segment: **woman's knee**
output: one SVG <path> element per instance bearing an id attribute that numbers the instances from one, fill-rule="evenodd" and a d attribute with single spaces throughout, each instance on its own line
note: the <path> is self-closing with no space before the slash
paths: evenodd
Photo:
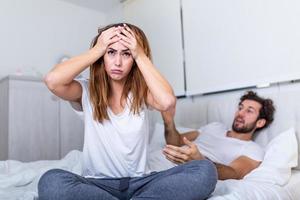
<path id="1" fill-rule="evenodd" d="M 204 181 L 209 188 L 209 186 L 213 188 L 214 188 L 217 182 L 218 177 L 217 172 L 217 170 L 214 164 L 210 161 L 205 159 L 206 160 L 195 160 L 190 162 L 188 168 L 192 169 L 190 173 L 191 173 L 194 178 L 198 177 L 196 178 L 198 179 L 193 179 L 200 182 L 203 184 Z"/>
<path id="2" fill-rule="evenodd" d="M 185 164 L 184 169 L 182 172 L 184 174 L 184 178 L 181 182 L 180 186 L 182 186 L 177 190 L 180 191 L 182 189 L 190 191 L 189 195 L 189 199 L 205 199 L 214 191 L 217 181 L 217 174 L 215 165 L 210 161 L 208 160 L 195 160 L 189 162 Z M 184 183 L 185 187 L 186 188 L 181 188 Z"/>
<path id="3" fill-rule="evenodd" d="M 49 170 L 42 175 L 39 181 L 39 185 L 44 185 L 46 186 L 50 184 L 50 185 L 54 183 L 56 184 L 62 176 L 63 174 L 67 173 L 66 171 L 59 169 L 53 169 Z"/>
<path id="4" fill-rule="evenodd" d="M 59 192 L 59 188 L 64 188 L 63 186 L 64 180 L 66 176 L 69 172 L 59 169 L 51 169 L 42 175 L 39 181 L 38 186 L 38 191 L 40 199 L 43 199 L 43 197 L 50 196 L 52 195 L 50 194 L 54 194 Z"/>
<path id="5" fill-rule="evenodd" d="M 206 159 L 202 160 L 194 160 L 189 162 L 188 164 L 191 168 L 196 169 L 197 172 L 198 170 L 202 172 L 204 172 L 211 175 L 217 175 L 217 171 L 215 165 L 210 161 Z"/>

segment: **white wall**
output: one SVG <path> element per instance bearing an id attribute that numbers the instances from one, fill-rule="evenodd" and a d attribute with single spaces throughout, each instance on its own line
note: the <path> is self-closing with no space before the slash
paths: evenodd
<path id="1" fill-rule="evenodd" d="M 106 12 L 106 21 L 108 24 L 113 23 L 118 23 L 126 21 L 124 20 L 123 7 L 121 3 L 118 4 L 116 4 L 116 5 Z"/>
<path id="2" fill-rule="evenodd" d="M 1 59 L 0 66 L 0 78 L 9 74 L 20 73 L 26 75 L 37 75 L 44 74 L 52 68 L 58 61 L 64 55 L 74 56 L 88 49 L 92 39 L 97 33 L 97 27 L 105 25 L 107 18 L 107 14 L 83 7 L 77 6 L 63 1 L 55 0 L 1 0 L 0 5 L 0 27 L 1 25 L 0 50 Z"/>
<path id="3" fill-rule="evenodd" d="M 300 50 L 300 28 L 299 24 L 300 14 L 300 0 L 247 0 L 243 1 L 229 0 L 225 1 L 221 0 L 211 0 L 207 1 L 191 0 L 182 0 L 186 67 L 187 93 L 189 95 L 233 89 L 288 81 L 300 79 L 300 58 L 299 54 Z"/>
<path id="4" fill-rule="evenodd" d="M 153 61 L 158 70 L 163 74 L 172 86 L 176 96 L 180 96 L 185 94 L 184 81 L 183 55 L 182 42 L 180 12 L 180 0 L 133 0 L 124 2 L 124 17 L 127 21 L 140 27 L 145 33 L 149 41 L 152 52 Z"/>
<path id="5" fill-rule="evenodd" d="M 165 75 L 176 91 L 182 91 L 187 95 L 196 95 L 206 93 L 272 84 L 291 81 L 300 79 L 300 54 L 300 28 L 299 24 L 300 14 L 300 0 L 246 0 L 242 1 L 232 0 L 211 0 L 207 1 L 201 0 L 129 0 L 125 2 L 124 17 L 143 28 L 148 36 L 153 50 L 154 62 L 161 71 Z M 175 7 L 180 1 L 182 6 L 182 15 L 183 35 L 180 31 L 180 9 Z M 183 36 L 184 52 L 180 44 Z M 183 79 L 183 70 L 178 69 L 185 69 L 185 79 Z M 179 58 L 184 55 L 183 59 Z"/>
<path id="6" fill-rule="evenodd" d="M 108 24 L 111 23 L 115 23 L 122 22 L 123 20 L 122 9 L 122 5 L 120 0 L 61 0 L 59 1 L 64 1 L 70 3 L 83 7 L 90 8 L 88 9 L 93 9 L 94 11 L 101 12 L 106 14 L 106 21 Z"/>

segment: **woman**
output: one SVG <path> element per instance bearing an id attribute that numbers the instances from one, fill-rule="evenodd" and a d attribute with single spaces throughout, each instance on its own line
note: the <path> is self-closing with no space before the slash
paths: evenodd
<path id="1" fill-rule="evenodd" d="M 130 24 L 112 24 L 100 30 L 95 38 L 89 51 L 60 64 L 47 74 L 45 81 L 49 89 L 58 96 L 66 100 L 79 103 L 84 114 L 85 124 L 85 138 L 83 152 L 83 176 L 79 176 L 63 170 L 56 169 L 46 172 L 42 177 L 39 183 L 39 199 L 106 199 L 139 199 L 143 198 L 158 199 L 184 199 L 179 195 L 174 195 L 180 188 L 184 189 L 182 180 L 183 176 L 188 188 L 196 183 L 185 177 L 195 177 L 194 167 L 199 167 L 197 163 L 185 165 L 159 173 L 150 173 L 146 164 L 149 130 L 147 109 L 151 107 L 159 111 L 167 111 L 174 108 L 176 100 L 171 87 L 152 64 L 150 48 L 145 35 L 138 27 Z M 90 80 L 74 80 L 74 78 L 90 66 Z M 179 181 L 176 185 L 171 182 L 174 178 Z"/>

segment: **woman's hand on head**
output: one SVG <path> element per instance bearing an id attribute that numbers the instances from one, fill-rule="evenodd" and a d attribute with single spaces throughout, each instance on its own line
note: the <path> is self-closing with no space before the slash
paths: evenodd
<path id="1" fill-rule="evenodd" d="M 135 59 L 139 56 L 143 54 L 145 54 L 143 49 L 139 44 L 137 40 L 136 36 L 132 30 L 125 24 L 124 25 L 124 26 L 120 28 L 121 33 L 118 33 L 118 37 L 120 37 L 120 41 L 123 45 L 129 49 L 131 53 L 133 58 Z"/>
<path id="2" fill-rule="evenodd" d="M 120 37 L 118 37 L 119 32 L 120 34 L 120 29 L 116 27 L 112 27 L 102 32 L 98 38 L 97 41 L 96 46 L 95 44 L 94 48 L 97 49 L 99 53 L 100 51 L 101 56 L 105 54 L 106 50 L 110 44 L 112 44 L 119 41 L 120 39 Z"/>

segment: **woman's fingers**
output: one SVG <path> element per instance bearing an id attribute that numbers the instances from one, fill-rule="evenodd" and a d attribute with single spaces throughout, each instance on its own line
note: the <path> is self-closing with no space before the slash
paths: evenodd
<path id="1" fill-rule="evenodd" d="M 115 40 L 114 37 L 117 36 L 117 29 L 116 31 L 115 27 L 111 27 L 113 28 L 110 28 L 102 32 L 99 36 L 97 42 L 100 45 L 106 47 L 113 41 L 111 40 Z"/>
<path id="2" fill-rule="evenodd" d="M 118 37 L 122 39 L 121 40 L 125 42 L 129 45 L 133 44 L 132 43 L 132 40 L 129 38 L 121 34 L 118 34 Z"/>
<path id="3" fill-rule="evenodd" d="M 98 39 L 98 46 L 101 46 L 106 49 L 108 46 L 116 42 L 120 42 L 121 43 L 130 50 L 132 55 L 134 59 L 143 51 L 139 45 L 133 32 L 128 26 L 124 24 L 124 26 L 113 27 L 106 30 L 101 33 Z"/>
<path id="4" fill-rule="evenodd" d="M 116 36 L 115 36 L 111 38 L 109 44 L 112 44 L 116 42 L 120 41 L 120 38 Z"/>
<path id="5" fill-rule="evenodd" d="M 130 44 L 136 45 L 134 44 L 136 44 L 136 40 L 135 35 L 131 30 L 125 23 L 124 26 L 120 28 L 121 33 L 119 35 L 122 39 L 123 40 Z"/>
<path id="6" fill-rule="evenodd" d="M 131 36 L 135 38 L 135 35 L 131 29 L 125 24 L 124 25 L 124 29 L 128 32 L 129 32 Z"/>
<path id="7" fill-rule="evenodd" d="M 99 37 L 102 37 L 110 39 L 117 35 L 118 32 L 120 32 L 116 27 L 112 27 L 102 32 Z"/>
<path id="8" fill-rule="evenodd" d="M 127 27 L 125 27 L 121 29 L 121 31 L 124 35 L 130 39 L 134 38 L 134 34 L 133 36 L 132 33 L 129 32 L 126 28 Z"/>
<path id="9" fill-rule="evenodd" d="M 129 41 L 124 38 L 121 38 L 119 41 L 119 42 L 129 49 L 134 59 L 136 58 L 139 52 L 139 50 L 136 46 L 136 45 L 133 44 Z"/>
<path id="10" fill-rule="evenodd" d="M 119 30 L 114 27 L 110 28 L 102 32 L 99 36 L 97 41 L 98 45 L 103 46 L 105 48 L 107 48 L 107 46 L 113 43 L 118 41 L 120 39 L 117 36 L 118 32 L 120 32 Z"/>

